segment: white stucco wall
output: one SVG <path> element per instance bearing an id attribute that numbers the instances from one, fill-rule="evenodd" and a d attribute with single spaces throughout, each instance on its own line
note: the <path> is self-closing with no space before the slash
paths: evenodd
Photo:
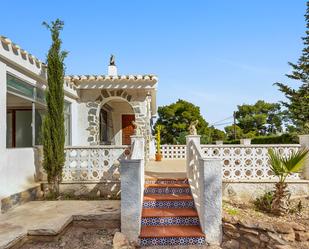
<path id="1" fill-rule="evenodd" d="M 34 179 L 35 172 L 34 159 L 34 148 L 15 148 L 13 149 L 6 149 L 6 163 L 2 167 L 2 171 L 1 175 L 4 177 L 0 180 L 1 182 L 0 195 L 0 199 L 25 190 L 37 185 Z"/>
<path id="2" fill-rule="evenodd" d="M 6 65 L 0 61 L 0 115 L 2 118 L 0 124 L 0 200 L 3 195 L 6 179 L 5 173 L 6 163 L 7 162 L 6 157 Z"/>
<path id="3" fill-rule="evenodd" d="M 72 132 L 72 146 L 83 146 L 88 145 L 88 144 L 87 140 L 89 135 L 89 131 L 87 130 L 88 126 L 88 110 L 86 106 L 86 103 L 82 103 L 72 102 L 71 107 L 71 112 L 72 128 L 71 126 Z"/>
<path id="4" fill-rule="evenodd" d="M 0 126 L 0 200 L 13 194 L 24 191 L 39 183 L 35 183 L 34 148 L 18 148 L 10 149 L 6 148 L 6 144 L 7 102 L 7 73 L 10 73 L 27 82 L 33 85 L 38 85 L 42 86 L 46 81 L 44 72 L 42 72 L 42 64 L 37 64 L 34 60 L 30 60 L 27 56 L 22 57 L 19 53 L 13 52 L 11 45 L 4 45 L 0 42 L 0 115 L 1 119 Z M 0 203 L 0 209 L 1 207 L 1 201 Z"/>
<path id="5" fill-rule="evenodd" d="M 12 68 L 6 66 L 6 64 L 0 61 L 0 114 L 1 118 L 0 127 L 0 200 L 11 195 L 25 190 L 35 185 L 34 176 L 35 172 L 34 159 L 34 153 L 33 148 L 26 148 L 6 149 L 6 102 L 7 97 L 6 90 L 6 75 L 8 71 L 17 74 L 16 70 L 12 70 Z M 18 77 L 23 78 L 29 82 L 29 77 L 24 76 L 18 72 Z"/>

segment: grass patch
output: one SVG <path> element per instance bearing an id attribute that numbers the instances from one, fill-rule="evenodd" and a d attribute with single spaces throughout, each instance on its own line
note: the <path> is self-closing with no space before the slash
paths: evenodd
<path id="1" fill-rule="evenodd" d="M 239 214 L 239 210 L 231 208 L 228 208 L 226 211 L 229 215 L 234 216 Z"/>

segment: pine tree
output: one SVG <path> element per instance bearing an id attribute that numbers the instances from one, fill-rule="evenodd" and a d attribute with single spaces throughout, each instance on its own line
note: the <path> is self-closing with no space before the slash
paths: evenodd
<path id="1" fill-rule="evenodd" d="M 49 25 L 45 22 L 42 23 L 51 31 L 52 44 L 47 55 L 47 69 L 48 85 L 46 93 L 47 113 L 43 122 L 43 150 L 44 154 L 43 167 L 47 173 L 48 181 L 51 187 L 50 192 L 57 195 L 59 194 L 59 184 L 62 178 L 62 171 L 65 159 L 64 154 L 65 133 L 64 122 L 64 92 L 63 88 L 64 78 L 64 60 L 68 52 L 61 51 L 62 40 L 59 37 L 60 32 L 63 28 L 64 23 L 58 19 Z"/>
<path id="2" fill-rule="evenodd" d="M 299 89 L 294 89 L 282 83 L 275 83 L 279 88 L 279 90 L 283 92 L 287 98 L 289 102 L 281 102 L 287 109 L 287 115 L 289 119 L 291 119 L 296 128 L 298 132 L 303 133 L 309 133 L 309 1 L 307 1 L 307 10 L 305 15 L 306 23 L 306 36 L 301 39 L 303 39 L 304 47 L 302 51 L 302 54 L 296 64 L 289 62 L 289 64 L 293 70 L 291 74 L 286 75 L 288 78 L 302 82 Z"/>

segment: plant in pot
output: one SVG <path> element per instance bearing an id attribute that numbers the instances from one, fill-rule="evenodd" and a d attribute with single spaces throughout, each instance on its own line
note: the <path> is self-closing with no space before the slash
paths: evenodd
<path id="1" fill-rule="evenodd" d="M 161 125 L 157 125 L 156 128 L 156 152 L 155 159 L 156 161 L 160 161 L 162 160 L 161 147 L 161 133 L 162 127 Z"/>

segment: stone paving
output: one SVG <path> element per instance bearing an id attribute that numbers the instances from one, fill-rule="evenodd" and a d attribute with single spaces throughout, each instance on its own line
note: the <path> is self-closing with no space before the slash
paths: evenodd
<path id="1" fill-rule="evenodd" d="M 4 214 L 0 214 L 0 249 L 10 248 L 13 245 L 21 241 L 26 239 L 27 235 L 37 236 L 56 235 L 62 232 L 65 227 L 74 220 L 75 221 L 83 221 L 92 220 L 108 222 L 120 221 L 120 201 L 109 200 L 99 201 L 71 201 L 33 201 L 11 210 Z"/>
<path id="2" fill-rule="evenodd" d="M 186 178 L 186 160 L 180 160 L 182 159 L 177 160 L 173 160 L 161 159 L 163 160 L 159 162 L 155 161 L 151 161 L 147 162 L 145 169 L 145 177 L 151 177 L 158 178 L 156 177 L 163 178 Z"/>

